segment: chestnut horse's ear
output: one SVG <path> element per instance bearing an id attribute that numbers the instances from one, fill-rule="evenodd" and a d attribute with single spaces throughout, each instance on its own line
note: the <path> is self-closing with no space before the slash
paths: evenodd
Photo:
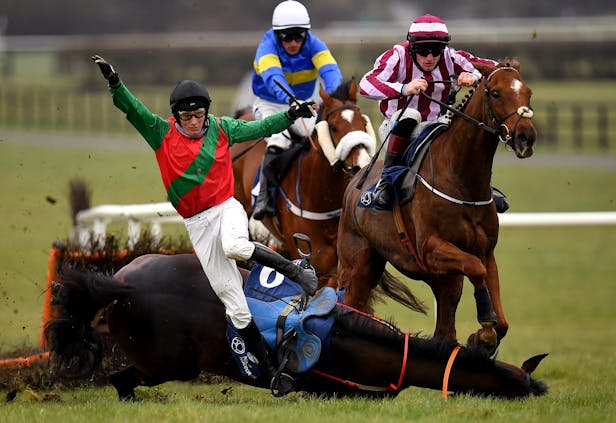
<path id="1" fill-rule="evenodd" d="M 473 66 L 485 77 L 483 78 L 487 78 L 490 74 L 495 68 L 496 67 L 487 64 L 481 63 L 473 63 Z"/>
<path id="2" fill-rule="evenodd" d="M 516 58 L 510 58 L 506 57 L 498 63 L 497 67 L 512 67 L 519 71 L 520 71 L 520 63 L 518 59 Z"/>
<path id="3" fill-rule="evenodd" d="M 358 86 L 356 82 L 355 77 L 353 76 L 350 81 L 348 92 L 348 96 L 350 101 L 356 104 L 357 102 L 357 94 Z"/>
<path id="4" fill-rule="evenodd" d="M 331 96 L 327 93 L 322 84 L 320 84 L 320 86 L 319 93 L 322 100 L 322 104 L 324 105 L 328 104 L 331 100 Z"/>

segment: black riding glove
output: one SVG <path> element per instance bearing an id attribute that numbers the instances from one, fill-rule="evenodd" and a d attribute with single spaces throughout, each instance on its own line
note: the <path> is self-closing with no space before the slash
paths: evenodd
<path id="1" fill-rule="evenodd" d="M 103 76 L 108 82 L 111 87 L 115 85 L 120 81 L 118 73 L 114 70 L 113 66 L 106 61 L 98 55 L 95 55 L 90 58 L 98 65 Z"/>
<path id="2" fill-rule="evenodd" d="M 291 105 L 288 111 L 289 117 L 294 120 L 295 120 L 301 117 L 308 118 L 314 117 L 312 105 L 315 103 L 310 101 L 308 102 L 304 102 L 299 105 L 295 104 Z"/>

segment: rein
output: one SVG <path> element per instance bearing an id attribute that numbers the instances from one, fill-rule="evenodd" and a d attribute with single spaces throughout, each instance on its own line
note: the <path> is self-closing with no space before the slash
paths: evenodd
<path id="1" fill-rule="evenodd" d="M 500 141 L 507 144 L 511 139 L 511 133 L 514 132 L 522 118 L 532 119 L 533 115 L 532 109 L 527 106 L 521 106 L 516 110 L 511 112 L 502 118 L 497 118 L 494 113 L 490 100 L 488 84 L 496 72 L 504 70 L 512 70 L 519 74 L 519 72 L 516 68 L 509 66 L 505 66 L 494 69 L 485 79 L 484 89 L 485 103 L 488 109 L 488 113 L 491 121 L 496 127 L 494 128 L 441 101 L 430 96 L 421 90 L 419 93 L 430 101 L 438 104 L 452 113 L 470 122 L 493 135 L 497 135 Z M 513 130 L 509 130 L 508 126 L 503 122 L 517 113 L 518 117 L 514 125 Z M 502 128 L 505 132 L 504 139 L 501 135 Z"/>
<path id="2" fill-rule="evenodd" d="M 390 383 L 390 386 L 380 386 L 366 385 L 348 380 L 349 379 L 343 379 L 338 377 L 315 369 L 310 369 L 311 372 L 328 379 L 333 380 L 351 388 L 372 392 L 395 392 L 400 391 L 406 369 L 408 357 L 408 344 L 410 335 L 406 331 L 405 336 L 404 353 L 402 361 L 401 369 L 397 384 Z"/>
<path id="3" fill-rule="evenodd" d="M 391 383 L 387 386 L 381 386 L 367 385 L 341 378 L 313 368 L 309 371 L 321 377 L 335 381 L 353 389 L 371 392 L 396 392 L 401 391 L 408 362 L 410 332 L 405 332 L 404 349 L 400 373 L 396 384 Z M 442 395 L 445 400 L 448 398 L 448 387 L 451 371 L 456 357 L 462 346 L 456 345 L 451 353 L 445 368 L 442 384 Z M 336 304 L 353 312 L 359 313 L 382 324 L 388 325 L 387 322 L 375 316 L 366 313 L 349 306 L 341 303 Z"/>
<path id="4" fill-rule="evenodd" d="M 445 368 L 442 385 L 442 396 L 446 401 L 448 397 L 448 386 L 450 374 L 453 364 L 458 353 L 461 347 L 458 344 L 452 351 Z"/>
<path id="5" fill-rule="evenodd" d="M 366 385 L 345 379 L 314 369 L 310 369 L 311 372 L 328 379 L 333 380 L 351 388 L 372 392 L 396 392 L 401 389 L 408 360 L 408 347 L 410 335 L 409 332 L 405 332 L 404 350 L 400 373 L 397 384 L 390 383 L 388 386 L 380 386 Z M 338 302 L 337 305 L 359 314 L 363 315 L 384 325 L 391 326 L 387 322 L 373 315 L 366 313 L 347 305 Z"/>

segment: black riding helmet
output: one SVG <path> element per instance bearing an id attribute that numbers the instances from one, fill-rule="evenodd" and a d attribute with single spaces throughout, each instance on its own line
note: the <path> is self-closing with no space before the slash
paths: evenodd
<path id="1" fill-rule="evenodd" d="M 191 80 L 182 80 L 175 86 L 170 95 L 170 106 L 172 114 L 178 119 L 178 111 L 192 111 L 201 108 L 205 108 L 207 115 L 211 102 L 211 100 L 207 89 L 198 82 Z"/>

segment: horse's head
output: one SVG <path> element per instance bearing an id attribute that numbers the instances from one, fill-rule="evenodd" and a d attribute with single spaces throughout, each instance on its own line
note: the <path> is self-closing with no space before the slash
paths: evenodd
<path id="1" fill-rule="evenodd" d="M 530 104 L 532 92 L 520 74 L 520 66 L 518 60 L 506 60 L 501 62 L 495 67 L 475 65 L 484 76 L 483 85 L 486 111 L 489 119 L 496 129 L 500 140 L 512 148 L 518 158 L 527 158 L 533 154 L 537 132 L 531 119 L 533 114 Z"/>
<path id="2" fill-rule="evenodd" d="M 324 154 L 332 166 L 341 166 L 346 173 L 353 174 L 369 163 L 370 159 L 375 152 L 376 140 L 368 115 L 363 115 L 357 105 L 357 85 L 354 78 L 340 85 L 330 96 L 321 86 L 320 95 L 323 101 L 319 114 L 319 119 L 316 128 L 319 144 Z"/>

